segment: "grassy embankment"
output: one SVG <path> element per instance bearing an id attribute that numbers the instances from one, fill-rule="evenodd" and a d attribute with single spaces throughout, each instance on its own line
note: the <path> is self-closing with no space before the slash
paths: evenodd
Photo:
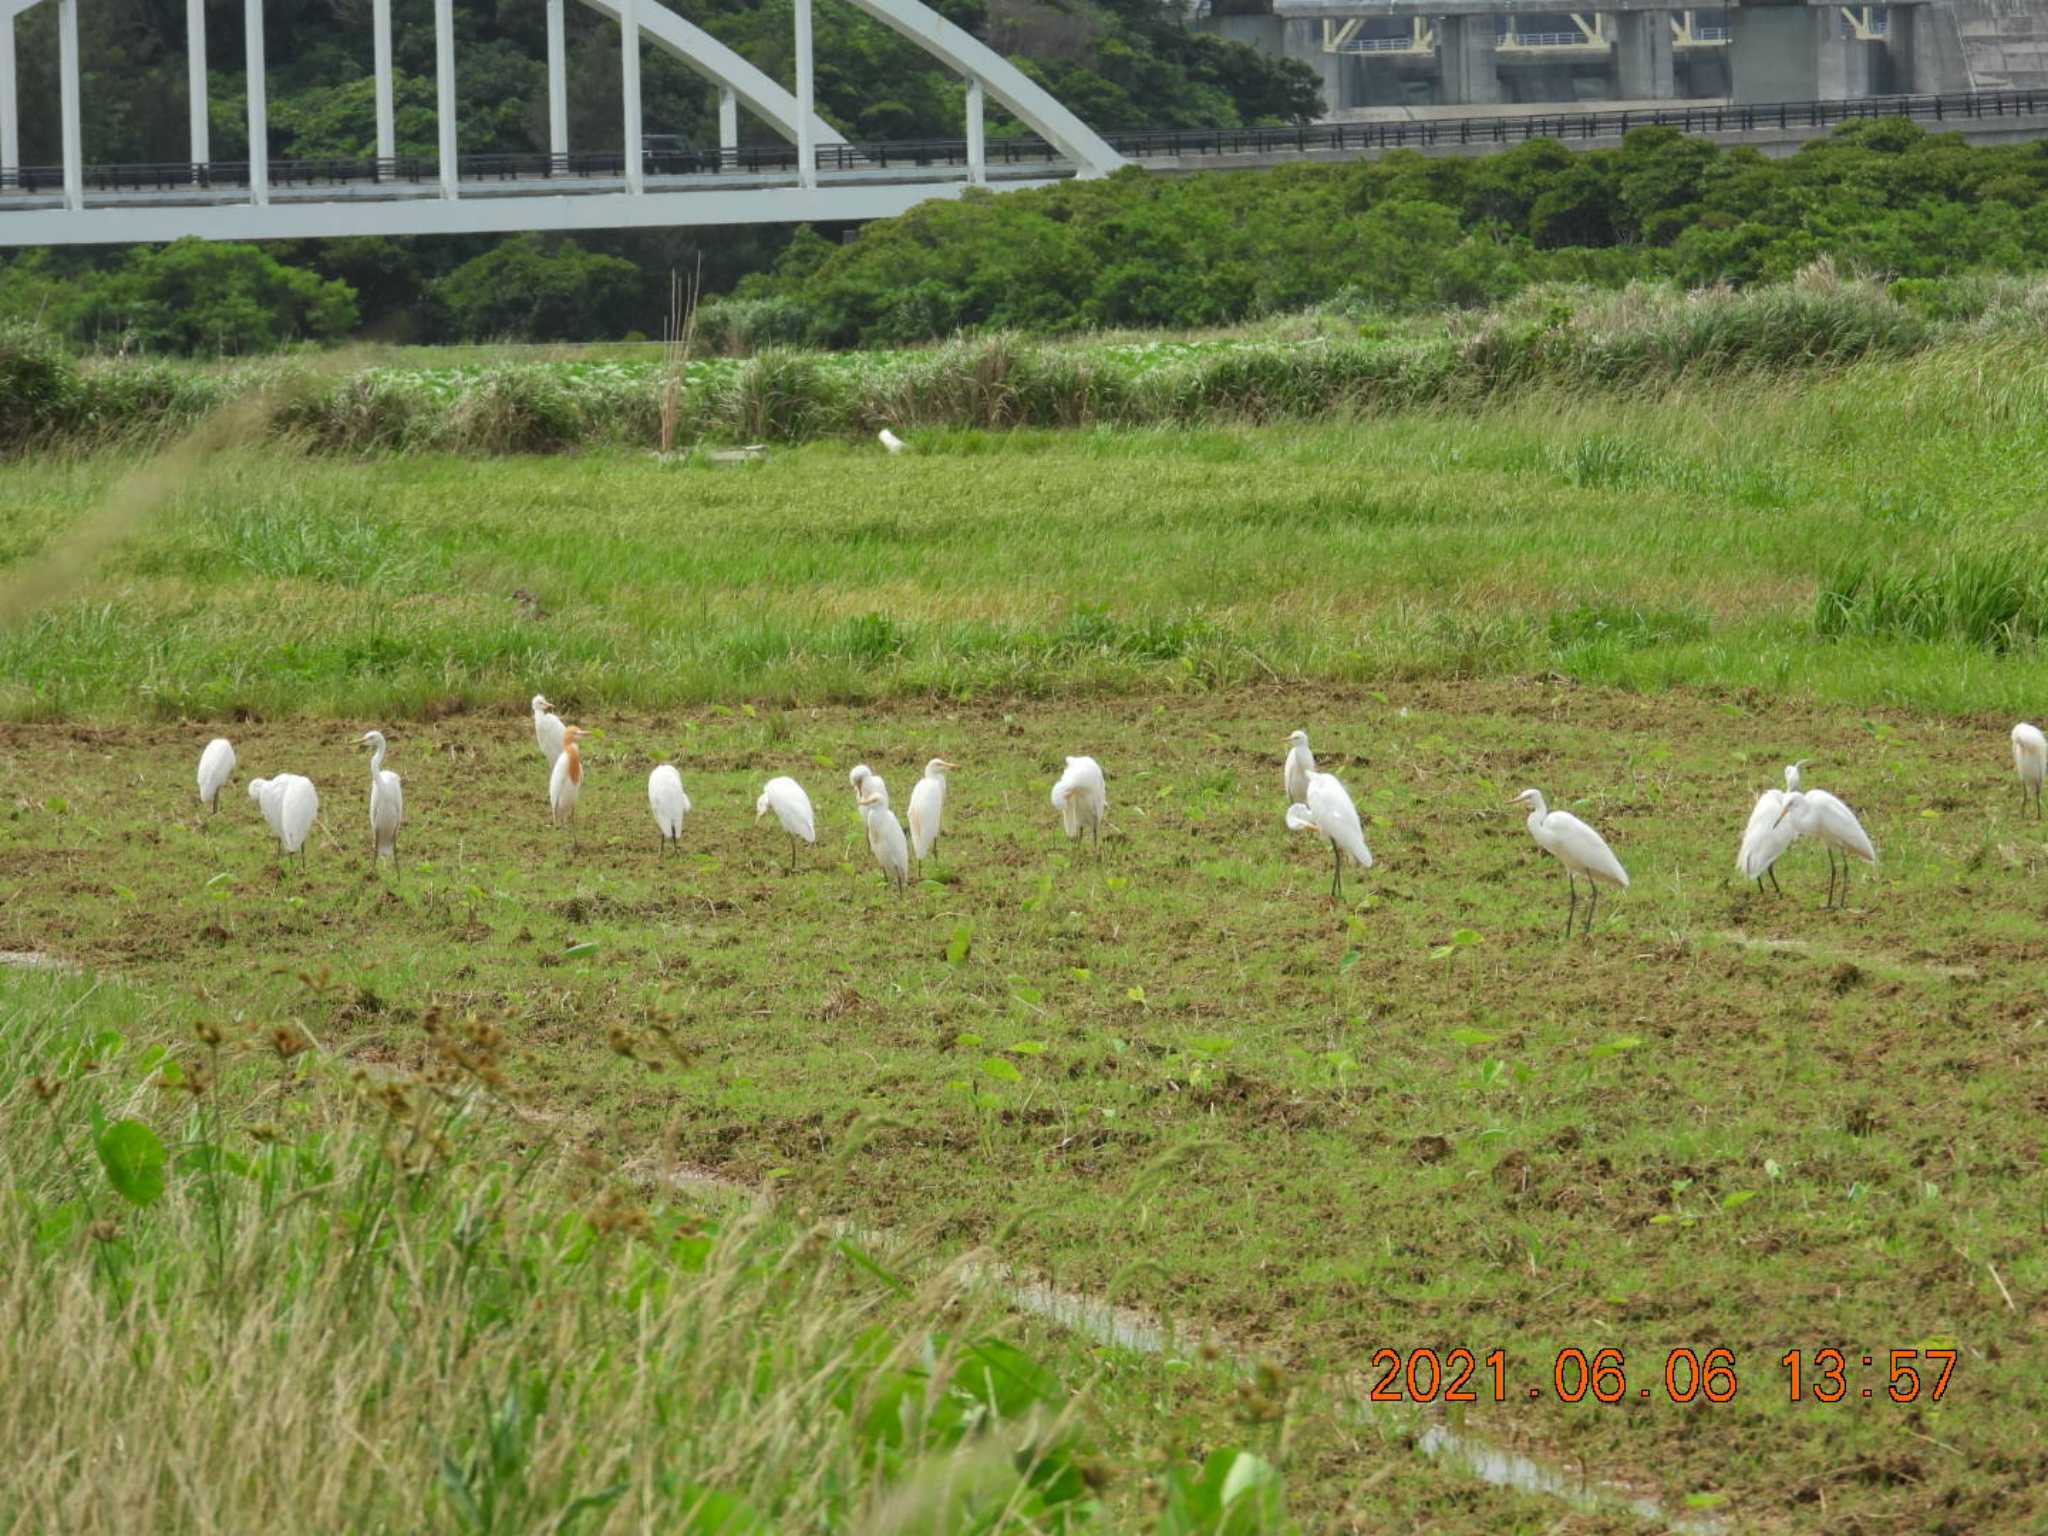
<path id="1" fill-rule="evenodd" d="M 905 458 L 827 443 L 733 470 L 664 467 L 636 455 L 500 462 L 400 456 L 356 465 L 253 448 L 201 464 L 160 499 L 112 491 L 125 467 L 102 458 L 16 466 L 5 553 L 17 579 L 99 507 L 132 511 L 76 590 L 0 635 L 8 730 L 0 942 L 120 973 L 135 1046 L 189 1029 L 193 987 L 244 1015 L 237 1035 L 297 1017 L 344 1076 L 431 1067 L 430 1018 L 491 1017 L 530 1110 L 652 1176 L 685 1166 L 782 1189 L 782 1209 L 891 1229 L 933 1261 L 988 1241 L 1006 1261 L 1226 1332 L 1286 1373 L 1286 1436 L 1216 1372 L 1171 1372 L 1024 1331 L 1059 1375 L 1089 1387 L 1117 1525 L 1145 1519 L 1144 1451 L 1253 1443 L 1284 1466 L 1295 1507 L 1320 1520 L 1356 1498 L 1366 1529 L 1529 1525 L 1547 1514 L 1431 1470 L 1404 1438 L 1443 1410 L 1342 1411 L 1375 1349 L 1507 1349 L 1516 1402 L 1451 1411 L 1452 1421 L 1770 1530 L 1813 1518 L 2024 1529 L 2043 1483 L 2041 1172 L 2042 832 L 2015 819 L 2003 728 L 2039 706 L 2043 366 L 2018 350 L 1937 352 L 1814 377 L 1404 415 L 1310 429 L 926 435 Z M 1816 912 L 1818 857 L 1792 856 L 1786 901 L 1758 901 L 1727 868 L 1749 797 L 1794 756 L 1866 814 L 1884 859 L 1842 916 Z M 190 1155 L 146 1271 L 157 1276 L 279 1241 L 257 1220 L 209 1235 L 207 1118 L 131 1062 L 86 1075 Z M 888 774 L 899 806 L 931 753 L 956 757 L 955 824 L 932 878 L 898 899 L 874 880 L 841 786 L 856 759 Z M 306 870 L 277 870 L 245 796 L 203 826 L 188 781 L 204 718 L 233 716 L 247 776 L 290 766 L 320 780 L 328 815 Z M 1636 878 L 1589 942 L 1559 946 L 1559 884 L 1500 801 L 1531 782 L 1607 830 Z M 1380 863 L 1331 908 L 1318 849 L 1280 830 L 1279 739 L 1300 723 L 1355 791 Z M 536 687 L 601 729 L 580 840 L 549 833 L 522 703 Z M 113 1211 L 106 1193 L 39 1239 L 15 1216 L 17 1309 L 123 1297 L 77 1222 Z M 391 727 L 413 817 L 397 875 L 362 868 L 355 732 Z M 1061 753 L 1089 749 L 1109 769 L 1114 832 L 1099 863 L 1062 847 L 1043 795 Z M 819 801 L 825 849 L 794 879 L 750 802 L 770 771 L 797 771 Z M 1626 1351 L 1632 1401 L 1613 1407 L 1525 1400 L 1562 1347 Z M 1833 1346 L 1878 1360 L 1840 1407 L 1784 1401 L 1779 1355 Z M 1735 1350 L 1743 1388 L 1730 1405 L 1662 1402 L 1662 1361 L 1675 1346 Z M 683 858 L 657 859 L 641 786 L 659 758 L 678 760 L 695 804 Z M 48 1206 L 92 1163 L 75 1116 L 42 1153 L 9 1149 L 17 1180 Z M 1883 1396 L 1889 1350 L 1956 1347 L 1960 1363 L 1941 1406 Z M 912 1339 L 933 1317 L 842 1266 L 811 1283 Z M 424 1225 L 383 1276 L 465 1264 L 453 1225 Z M 305 1270 L 361 1247 L 362 1216 L 292 1205 L 331 1232 Z M 565 1315 L 624 1358 L 631 1317 L 559 1300 Z M 34 982 L 9 984 L 14 1030 L 56 1028 Z M 260 1097 L 228 1122 L 237 1158 L 279 1114 Z M 553 1499 L 608 1486 L 601 1456 L 544 1485 Z M 813 1454 L 867 1468 L 855 1436 L 825 1422 Z M 531 1282 L 552 1298 L 583 1283 L 545 1255 Z M 621 1499 L 706 1472 L 682 1454 Z M 133 1411 L 164 1365 L 128 1351 Z M 11 1053 L 43 1072 L 65 1052 L 33 1038 Z M 695 1282 L 670 1274 L 662 1305 L 701 1307 Z M 784 1508 L 788 1479 L 729 1487 Z M 628 1435 L 624 1408 L 576 1443 Z M 763 1301 L 762 1334 L 799 1325 Z"/>

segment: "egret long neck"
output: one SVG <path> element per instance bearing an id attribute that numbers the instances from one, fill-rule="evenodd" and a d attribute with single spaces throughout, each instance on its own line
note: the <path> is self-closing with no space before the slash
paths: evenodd
<path id="1" fill-rule="evenodd" d="M 385 758 L 386 743 L 379 741 L 373 745 L 369 770 L 372 779 L 376 778 L 380 771 Z"/>

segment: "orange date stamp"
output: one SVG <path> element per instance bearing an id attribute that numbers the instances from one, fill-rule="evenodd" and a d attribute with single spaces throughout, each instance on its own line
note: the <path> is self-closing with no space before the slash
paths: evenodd
<path id="1" fill-rule="evenodd" d="M 1551 1398 L 1567 1404 L 1662 1400 L 1678 1405 L 1731 1403 L 1744 1388 L 1735 1355 L 1725 1346 L 1700 1350 L 1683 1346 L 1634 1362 L 1620 1348 L 1562 1348 L 1531 1376 L 1513 1376 L 1507 1350 L 1495 1349 L 1482 1356 L 1469 1349 L 1378 1349 L 1371 1358 L 1373 1381 L 1367 1397 L 1374 1402 L 1427 1404 L 1525 1401 Z M 1893 1349 L 1880 1356 L 1828 1347 L 1811 1351 L 1789 1350 L 1775 1362 L 1790 1402 L 1835 1403 L 1846 1401 L 1941 1402 L 1948 1389 L 1958 1353 L 1954 1348 Z"/>

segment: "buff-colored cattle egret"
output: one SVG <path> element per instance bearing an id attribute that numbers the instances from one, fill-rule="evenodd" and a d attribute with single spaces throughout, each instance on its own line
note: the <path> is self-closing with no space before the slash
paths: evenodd
<path id="1" fill-rule="evenodd" d="M 1786 796 L 1799 790 L 1803 761 L 1785 766 L 1785 789 L 1765 788 L 1755 802 L 1738 849 L 1737 868 L 1744 878 L 1754 880 L 1760 891 L 1767 873 L 1774 889 L 1783 894 L 1773 869 L 1775 863 L 1799 837 L 1797 827 L 1780 816 Z"/>
<path id="2" fill-rule="evenodd" d="M 2042 801 L 2044 778 L 2048 778 L 2048 738 L 2041 729 L 2030 723 L 2022 722 L 2014 726 L 2011 737 L 2015 767 L 2021 783 L 2023 814 L 2030 796 L 2038 819 L 2042 817 Z"/>
<path id="3" fill-rule="evenodd" d="M 887 452 L 892 455 L 900 454 L 906 446 L 903 440 L 897 437 L 892 431 L 885 427 L 878 433 L 878 439 Z"/>
<path id="4" fill-rule="evenodd" d="M 396 863 L 396 840 L 403 816 L 402 790 L 399 776 L 393 771 L 382 769 L 388 747 L 383 733 L 373 730 L 360 737 L 360 744 L 371 747 L 370 765 L 369 820 L 373 838 L 373 861 L 388 856 Z"/>
<path id="5" fill-rule="evenodd" d="M 1576 906 L 1575 876 L 1586 876 L 1592 891 L 1587 923 L 1581 931 L 1589 933 L 1597 907 L 1597 889 L 1601 885 L 1627 890 L 1630 877 L 1600 834 L 1580 819 L 1564 811 L 1549 811 L 1542 793 L 1530 787 L 1508 803 L 1530 808 L 1526 826 L 1538 846 L 1558 859 L 1566 869 L 1570 896 L 1566 932 L 1569 937 Z"/>
<path id="6" fill-rule="evenodd" d="M 1851 808 L 1827 791 L 1811 790 L 1788 793 L 1780 810 L 1780 819 L 1795 826 L 1799 835 L 1819 841 L 1828 852 L 1830 865 L 1830 883 L 1824 909 L 1836 905 L 1836 852 L 1844 855 L 1841 866 L 1841 898 L 1845 903 L 1848 886 L 1848 859 L 1857 857 L 1875 866 L 1878 854 Z"/>
<path id="7" fill-rule="evenodd" d="M 671 764 L 661 764 L 649 774 L 648 795 L 651 810 L 661 838 L 663 851 L 672 843 L 679 843 L 684 818 L 692 806 L 684 791 L 678 770 Z"/>
<path id="8" fill-rule="evenodd" d="M 1313 830 L 1330 842 L 1333 852 L 1333 899 L 1341 901 L 1341 869 L 1344 856 L 1348 854 L 1361 869 L 1371 868 L 1373 858 L 1364 838 L 1358 813 L 1346 789 L 1334 775 L 1312 771 L 1307 778 L 1302 801 L 1288 806 L 1285 823 L 1290 830 Z"/>
<path id="9" fill-rule="evenodd" d="M 1086 830 L 1099 850 L 1100 828 L 1106 813 L 1106 785 L 1101 767 L 1091 756 L 1065 758 L 1065 770 L 1051 790 L 1051 803 L 1060 812 L 1064 830 L 1069 839 L 1078 839 Z"/>
<path id="10" fill-rule="evenodd" d="M 908 818 L 912 851 L 920 864 L 929 857 L 939 837 L 947 788 L 946 773 L 957 765 L 945 759 L 936 757 L 928 761 L 923 775 L 914 787 L 909 801 Z"/>
<path id="11" fill-rule="evenodd" d="M 886 877 L 900 890 L 906 886 L 909 876 L 909 849 L 903 830 L 889 804 L 885 784 L 879 776 L 870 775 L 863 787 L 859 801 L 869 846 Z"/>
<path id="12" fill-rule="evenodd" d="M 1310 777 L 1317 772 L 1306 731 L 1296 730 L 1288 738 L 1289 748 L 1284 765 L 1284 781 L 1287 798 L 1290 806 L 1307 802 Z"/>
<path id="13" fill-rule="evenodd" d="M 537 745 L 551 772 L 562 754 L 565 726 L 544 695 L 536 694 L 530 702 Z"/>
<path id="14" fill-rule="evenodd" d="M 249 788 L 250 796 L 257 801 L 268 825 L 284 854 L 300 853 L 303 859 L 306 841 L 319 811 L 317 791 L 310 780 L 300 775 L 284 774 L 272 778 L 251 780 Z"/>
<path id="15" fill-rule="evenodd" d="M 563 730 L 560 756 L 556 759 L 550 780 L 551 819 L 554 825 L 572 824 L 584 777 L 579 742 L 585 733 L 576 726 L 565 726 Z"/>
<path id="16" fill-rule="evenodd" d="M 796 871 L 797 843 L 816 844 L 815 818 L 809 796 L 793 778 L 779 776 L 768 781 L 757 800 L 757 822 L 772 812 L 791 841 L 791 872 Z"/>
<path id="17" fill-rule="evenodd" d="M 214 738 L 203 751 L 197 767 L 197 783 L 200 801 L 212 812 L 217 813 L 220 790 L 231 780 L 237 762 L 231 743 L 226 738 Z"/>

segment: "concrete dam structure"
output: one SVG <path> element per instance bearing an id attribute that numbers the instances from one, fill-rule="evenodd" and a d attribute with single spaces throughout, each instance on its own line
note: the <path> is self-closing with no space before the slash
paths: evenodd
<path id="1" fill-rule="evenodd" d="M 1223 0 L 1259 9 L 1209 15 L 1202 24 L 1222 35 L 1310 64 L 1321 77 L 1329 121 L 1404 112 L 1487 111 L 1517 104 L 1644 104 L 1688 100 L 1758 103 L 2048 87 L 2048 0 L 1914 0 L 1882 6 L 1845 5 L 1829 0 L 1744 0 L 1711 9 L 1674 0 L 1600 0 L 1583 8 L 1559 9 L 1554 0 Z"/>

